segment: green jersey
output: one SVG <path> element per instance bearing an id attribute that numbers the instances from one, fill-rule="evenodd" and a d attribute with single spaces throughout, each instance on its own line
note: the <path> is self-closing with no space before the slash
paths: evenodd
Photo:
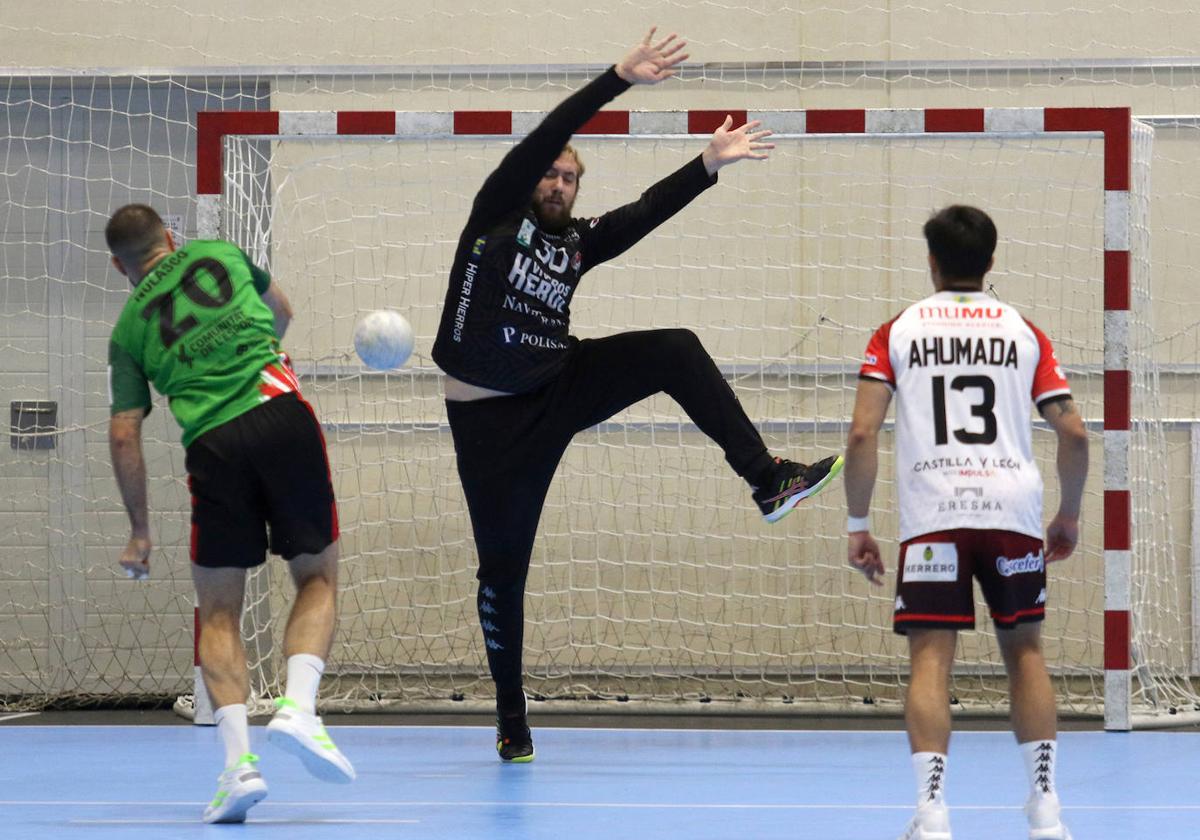
<path id="1" fill-rule="evenodd" d="M 241 249 L 224 241 L 197 240 L 163 258 L 135 287 L 114 328 L 109 345 L 109 388 L 111 413 L 151 407 L 149 383 L 168 398 L 171 411 L 182 428 L 185 447 L 203 433 L 242 414 L 279 393 L 296 390 L 294 376 L 281 364 L 273 314 L 259 296 L 269 287 L 270 275 L 255 266 Z"/>

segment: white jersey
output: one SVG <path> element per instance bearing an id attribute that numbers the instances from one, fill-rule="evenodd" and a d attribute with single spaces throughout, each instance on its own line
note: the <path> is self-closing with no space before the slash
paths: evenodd
<path id="1" fill-rule="evenodd" d="M 859 377 L 885 381 L 896 393 L 896 462 L 901 541 L 938 531 L 962 528 L 1008 530 L 1039 538 L 1042 534 L 1042 480 L 1032 454 L 1031 409 L 1071 395 L 1048 338 L 1010 306 L 979 292 L 941 292 L 910 306 L 892 321 L 880 327 L 871 339 Z"/>

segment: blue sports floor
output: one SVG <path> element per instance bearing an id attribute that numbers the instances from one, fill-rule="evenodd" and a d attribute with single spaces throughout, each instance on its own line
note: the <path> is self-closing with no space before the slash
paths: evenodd
<path id="1" fill-rule="evenodd" d="M 242 826 L 204 826 L 198 819 L 213 790 L 222 755 L 214 729 L 173 726 L 0 726 L 0 838 L 15 840 L 50 838 L 370 838 L 570 840 L 654 840 L 658 838 L 778 840 L 893 840 L 907 822 L 914 793 L 903 732 L 536 729 L 537 761 L 529 765 L 503 765 L 495 758 L 492 730 L 480 727 L 331 726 L 331 733 L 358 768 L 359 780 L 351 786 L 325 785 L 308 777 L 298 762 L 266 745 L 263 727 L 254 727 L 252 737 L 271 793 Z M 1195 840 L 1200 837 L 1200 732 L 1068 733 L 1060 735 L 1059 787 L 1075 840 Z M 955 840 L 994 840 L 1027 837 L 1021 807 L 1026 790 L 1023 766 L 1007 732 L 961 732 L 952 742 L 947 789 Z"/>

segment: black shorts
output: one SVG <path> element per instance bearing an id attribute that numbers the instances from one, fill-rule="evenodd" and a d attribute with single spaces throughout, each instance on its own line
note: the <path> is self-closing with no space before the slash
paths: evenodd
<path id="1" fill-rule="evenodd" d="M 1042 539 L 1004 530 L 957 529 L 923 535 L 901 543 L 893 624 L 895 632 L 903 634 L 910 628 L 972 629 L 976 626 L 972 578 L 978 579 L 995 624 L 999 628 L 1012 628 L 1018 624 L 1044 620 L 1046 600 L 1046 575 Z"/>
<path id="2" fill-rule="evenodd" d="M 191 534 L 191 560 L 199 566 L 249 568 L 262 564 L 269 544 L 270 551 L 289 560 L 298 555 L 319 553 L 339 537 L 337 512 L 323 434 L 312 408 L 295 393 L 280 395 L 201 435 L 187 448 L 186 467 L 192 499 Z"/>

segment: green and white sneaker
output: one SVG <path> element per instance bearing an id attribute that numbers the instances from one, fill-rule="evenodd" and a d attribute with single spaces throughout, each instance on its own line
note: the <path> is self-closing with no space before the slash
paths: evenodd
<path id="1" fill-rule="evenodd" d="M 213 798 L 204 811 L 202 819 L 206 823 L 241 823 L 245 821 L 248 810 L 267 797 L 268 788 L 257 768 L 258 756 L 248 753 L 241 756 L 237 764 L 226 770 L 218 777 L 219 787 Z"/>
<path id="2" fill-rule="evenodd" d="M 275 701 L 277 710 L 267 726 L 267 736 L 270 743 L 301 759 L 309 773 L 323 781 L 337 783 L 349 783 L 355 780 L 356 774 L 352 765 L 338 749 L 329 736 L 319 716 L 302 711 L 293 700 L 283 697 Z"/>

